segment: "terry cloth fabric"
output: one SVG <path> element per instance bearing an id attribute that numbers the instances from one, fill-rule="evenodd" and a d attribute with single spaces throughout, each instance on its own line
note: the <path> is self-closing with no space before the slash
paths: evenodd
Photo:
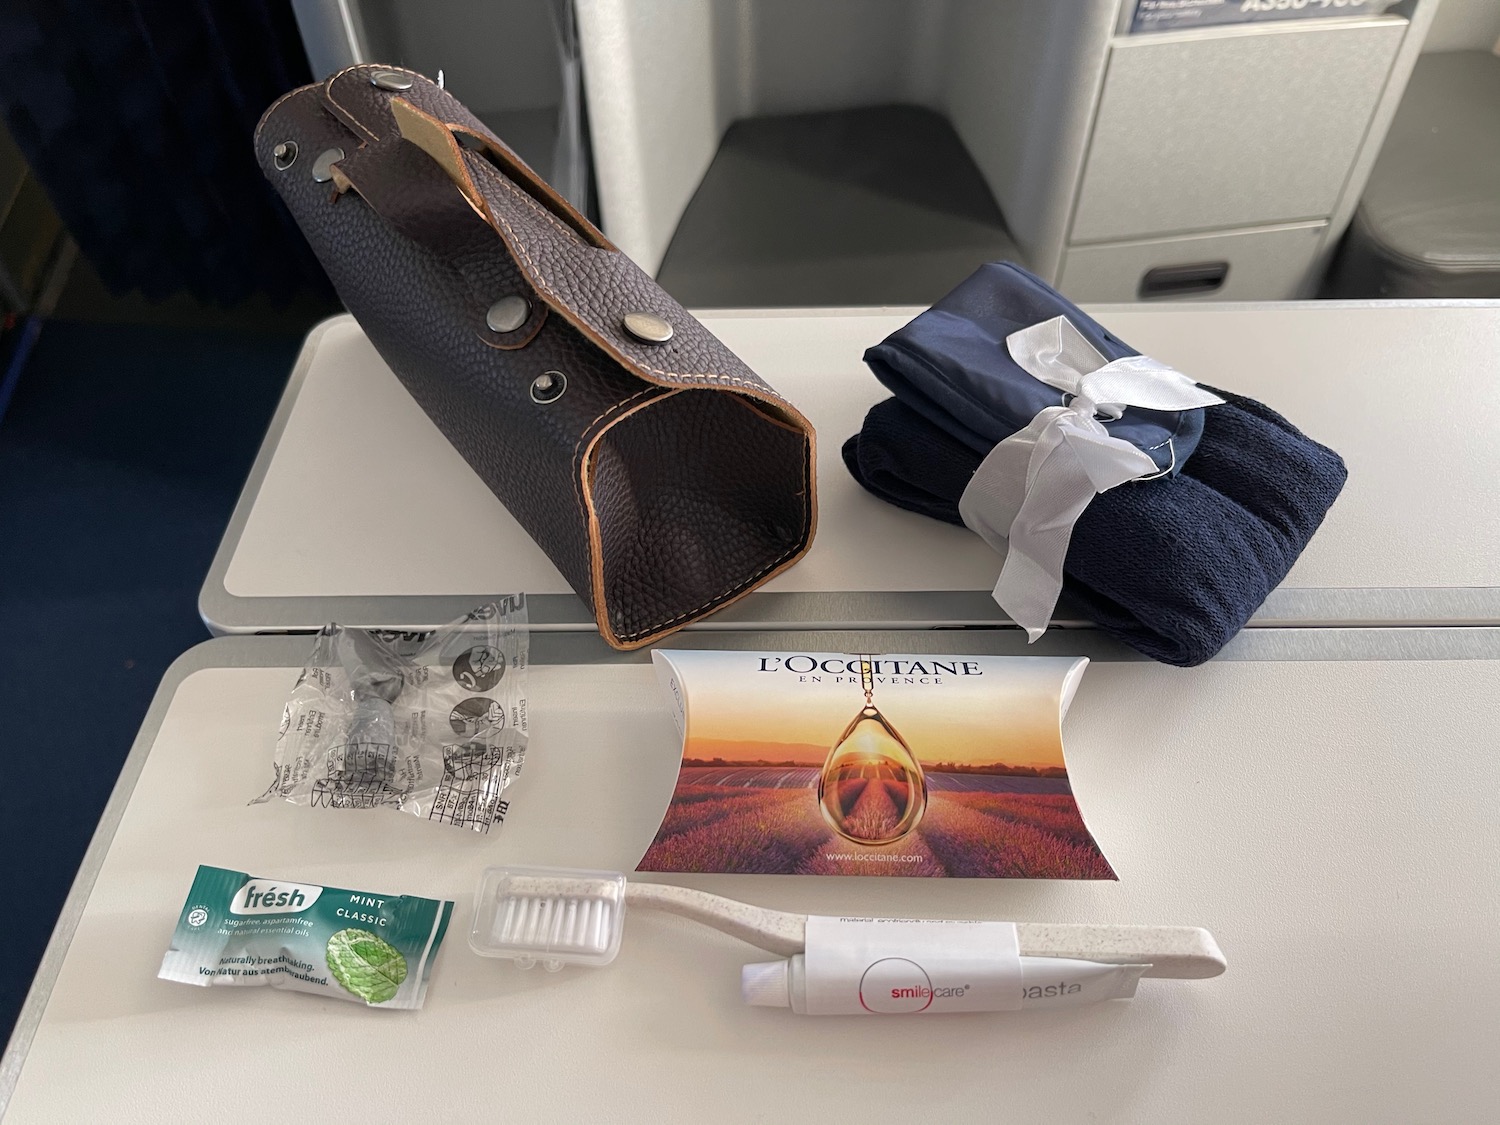
<path id="1" fill-rule="evenodd" d="M 1210 387 L 1227 402 L 1200 412 L 1201 437 L 1190 460 L 1178 454 L 1177 475 L 1121 485 L 1097 496 L 1076 523 L 1066 560 L 1063 593 L 1081 612 L 1107 632 L 1146 655 L 1169 664 L 1191 666 L 1205 662 L 1233 637 L 1286 575 L 1339 494 L 1348 473 L 1340 457 L 1259 402 Z M 845 462 L 854 478 L 875 495 L 908 510 L 959 525 L 958 500 L 985 454 L 971 440 L 982 424 L 1003 440 L 992 419 L 966 418 L 962 436 L 938 420 L 944 413 L 908 401 L 916 389 L 907 384 L 902 397 L 877 404 L 867 415 L 863 428 L 842 447 Z M 921 346 L 916 320 L 901 331 L 907 351 Z M 1053 295 L 1065 307 L 1049 310 L 1039 319 L 1076 312 L 1061 296 Z M 965 378 L 982 382 L 984 371 L 970 365 Z"/>

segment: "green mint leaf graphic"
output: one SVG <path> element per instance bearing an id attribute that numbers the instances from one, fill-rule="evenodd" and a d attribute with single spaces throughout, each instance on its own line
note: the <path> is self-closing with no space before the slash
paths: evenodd
<path id="1" fill-rule="evenodd" d="M 393 998 L 406 978 L 408 970 L 406 961 L 399 950 L 370 932 L 349 928 L 334 933 L 327 944 L 326 959 L 331 973 L 345 989 L 371 1004 L 383 1003 Z"/>

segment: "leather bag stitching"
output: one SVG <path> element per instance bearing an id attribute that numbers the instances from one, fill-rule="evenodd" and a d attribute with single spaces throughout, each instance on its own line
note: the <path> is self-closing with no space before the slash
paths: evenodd
<path id="1" fill-rule="evenodd" d="M 711 372 L 679 372 L 659 368 L 641 359 L 630 357 L 628 363 L 665 378 L 684 380 L 697 380 L 704 379 L 731 384 L 771 395 L 779 402 L 785 402 L 778 394 L 759 382 L 754 382 L 735 376 Z M 569 304 L 550 284 L 541 269 L 531 256 L 526 245 L 507 218 L 491 209 L 491 216 L 506 228 L 510 242 L 526 263 L 533 284 L 563 305 Z M 500 171 L 481 161 L 482 166 L 495 177 L 499 185 L 520 203 L 573 239 L 578 238 L 527 194 L 510 183 Z"/>
<path id="2" fill-rule="evenodd" d="M 290 91 L 278 98 L 266 111 L 262 116 L 255 131 L 255 139 L 258 143 L 260 138 L 272 115 L 286 101 L 305 92 L 315 90 L 316 86 L 311 84 Z"/>
<path id="3" fill-rule="evenodd" d="M 362 134 L 371 142 L 378 142 L 379 138 L 362 124 L 334 95 L 334 86 L 337 81 L 353 71 L 368 67 L 368 64 L 356 64 L 339 71 L 330 77 L 323 83 L 323 95 L 325 100 L 336 109 L 341 120 L 348 126 Z M 423 77 L 411 71 L 404 71 L 414 77 Z"/>
<path id="4" fill-rule="evenodd" d="M 619 641 L 633 644 L 649 642 L 650 638 L 669 632 L 679 623 L 690 619 L 730 598 L 747 592 L 765 575 L 810 549 L 810 541 L 811 507 L 805 508 L 803 543 L 793 545 L 749 576 L 740 579 L 695 608 L 687 610 L 664 622 L 658 622 L 628 633 L 620 633 L 608 622 L 608 604 L 603 592 L 603 555 L 597 517 L 590 502 L 584 514 L 590 543 L 591 562 L 597 560 L 597 566 L 591 566 L 591 579 L 597 578 L 596 622 L 602 633 Z M 600 414 L 588 428 L 592 427 L 609 414 L 621 409 L 634 399 L 658 390 L 664 391 L 663 398 L 674 396 L 687 388 L 673 389 L 653 387 L 635 394 Z M 650 405 L 649 401 L 627 411 L 604 427 L 590 441 L 591 445 L 601 439 L 606 432 L 626 416 Z M 810 491 L 809 462 L 804 462 L 802 469 L 804 490 Z M 579 472 L 574 479 L 581 483 L 584 465 L 579 464 Z M 579 440 L 574 456 L 576 465 L 583 439 Z"/>
<path id="5" fill-rule="evenodd" d="M 568 239 L 579 241 L 579 236 L 528 194 L 517 187 L 497 168 L 476 156 L 477 161 L 499 186 Z M 769 395 L 778 402 L 785 402 L 777 392 L 760 382 L 754 382 L 735 376 L 711 372 L 679 372 L 657 367 L 641 359 L 629 356 L 629 363 L 662 377 L 676 379 L 706 379 L 728 383 Z M 511 223 L 489 208 L 491 219 L 504 225 L 511 241 L 526 263 L 532 283 L 563 306 L 570 305 L 549 283 Z M 341 120 L 373 141 L 380 139 L 361 124 L 333 94 L 335 82 L 353 71 L 370 68 L 370 64 L 356 64 L 331 75 L 323 85 L 323 92 L 328 102 L 338 109 Z M 406 74 L 426 82 L 431 82 L 423 74 L 404 68 L 382 68 Z M 472 182 L 473 168 L 464 161 Z M 451 128 L 452 122 L 442 121 L 445 126 Z M 620 253 L 615 249 L 604 253 Z M 594 251 L 601 248 L 585 247 Z"/>
<path id="6" fill-rule="evenodd" d="M 715 606 L 724 598 L 757 582 L 760 578 L 792 557 L 800 548 L 794 547 L 776 558 L 754 573 L 734 586 L 728 588 L 696 608 L 685 612 L 669 620 L 636 632 L 622 634 L 614 633 L 618 638 L 624 641 L 634 642 L 650 635 L 667 631 L 677 624 L 698 615 Z"/>
<path id="7" fill-rule="evenodd" d="M 472 160 L 464 159 L 466 150 L 461 150 L 459 157 L 471 187 L 485 204 L 486 216 L 524 261 L 531 282 L 539 290 L 553 298 L 560 312 L 573 311 L 603 344 L 597 328 L 554 289 L 511 222 L 491 205 L 488 197 L 474 180 L 474 166 L 478 165 L 491 182 L 499 186 L 520 205 L 550 225 L 568 242 L 582 244 L 581 238 L 529 194 L 514 185 L 502 171 L 475 153 Z M 741 387 L 782 404 L 786 401 L 776 392 L 760 381 L 712 372 L 676 372 L 657 367 L 635 356 L 624 355 L 623 366 L 636 367 L 662 377 L 677 380 L 709 380 Z M 328 100 L 338 107 L 341 116 L 349 117 L 362 132 L 376 140 L 332 95 L 335 79 L 360 67 L 350 67 L 329 79 L 324 90 Z M 410 105 L 415 112 L 438 123 L 451 132 L 453 127 L 451 122 L 436 117 L 417 106 Z M 585 250 L 617 255 L 621 251 L 584 246 Z M 424 82 L 431 82 L 417 72 L 403 71 Z"/>

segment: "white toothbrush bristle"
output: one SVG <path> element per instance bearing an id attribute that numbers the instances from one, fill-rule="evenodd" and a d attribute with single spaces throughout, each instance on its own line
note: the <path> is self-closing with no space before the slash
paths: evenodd
<path id="1" fill-rule="evenodd" d="M 505 909 L 498 924 L 494 929 L 492 936 L 494 941 L 503 942 L 508 942 L 515 917 L 517 904 L 515 899 L 507 899 Z"/>
<path id="2" fill-rule="evenodd" d="M 562 899 L 549 896 L 507 897 L 502 908 L 497 913 L 497 922 L 493 929 L 493 939 L 505 946 L 542 952 L 552 949 L 577 949 L 587 952 L 601 952 L 608 948 L 611 940 L 614 904 L 605 899 L 591 896 Z"/>
<path id="3" fill-rule="evenodd" d="M 549 869 L 488 868 L 481 883 L 469 945 L 480 955 L 513 959 L 525 969 L 539 963 L 551 971 L 569 964 L 598 966 L 610 963 L 620 950 L 625 912 L 626 878 L 618 873 Z"/>

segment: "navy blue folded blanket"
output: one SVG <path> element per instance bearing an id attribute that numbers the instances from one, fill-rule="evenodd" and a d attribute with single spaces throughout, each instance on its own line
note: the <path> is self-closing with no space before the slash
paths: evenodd
<path id="1" fill-rule="evenodd" d="M 1341 458 L 1259 402 L 1212 387 L 1226 404 L 1183 413 L 1182 419 L 1146 417 L 1142 425 L 1167 424 L 1180 439 L 1172 475 L 1120 485 L 1096 496 L 1076 523 L 1065 563 L 1063 593 L 1071 604 L 1113 636 L 1154 659 L 1186 667 L 1205 662 L 1238 632 L 1290 570 L 1338 495 L 1348 474 Z M 991 322 L 968 334 L 947 314 L 936 332 L 925 331 L 922 316 L 867 353 L 866 361 L 896 396 L 871 408 L 860 431 L 843 445 L 844 460 L 854 478 L 870 492 L 902 508 L 961 526 L 957 502 L 988 449 L 1030 420 L 1022 406 L 1006 412 L 977 403 L 971 388 L 985 386 L 1003 354 L 999 309 L 1028 319 L 1015 328 L 1062 314 L 1076 321 L 1107 359 L 1135 353 L 1107 334 L 1062 297 L 1021 269 L 987 265 L 959 289 L 972 288 L 963 302 Z M 963 349 L 962 371 L 954 375 L 954 353 Z M 954 402 L 955 385 L 967 390 L 961 403 Z M 1021 307 L 1006 298 L 1024 289 Z M 975 288 L 989 291 L 976 307 Z"/>

